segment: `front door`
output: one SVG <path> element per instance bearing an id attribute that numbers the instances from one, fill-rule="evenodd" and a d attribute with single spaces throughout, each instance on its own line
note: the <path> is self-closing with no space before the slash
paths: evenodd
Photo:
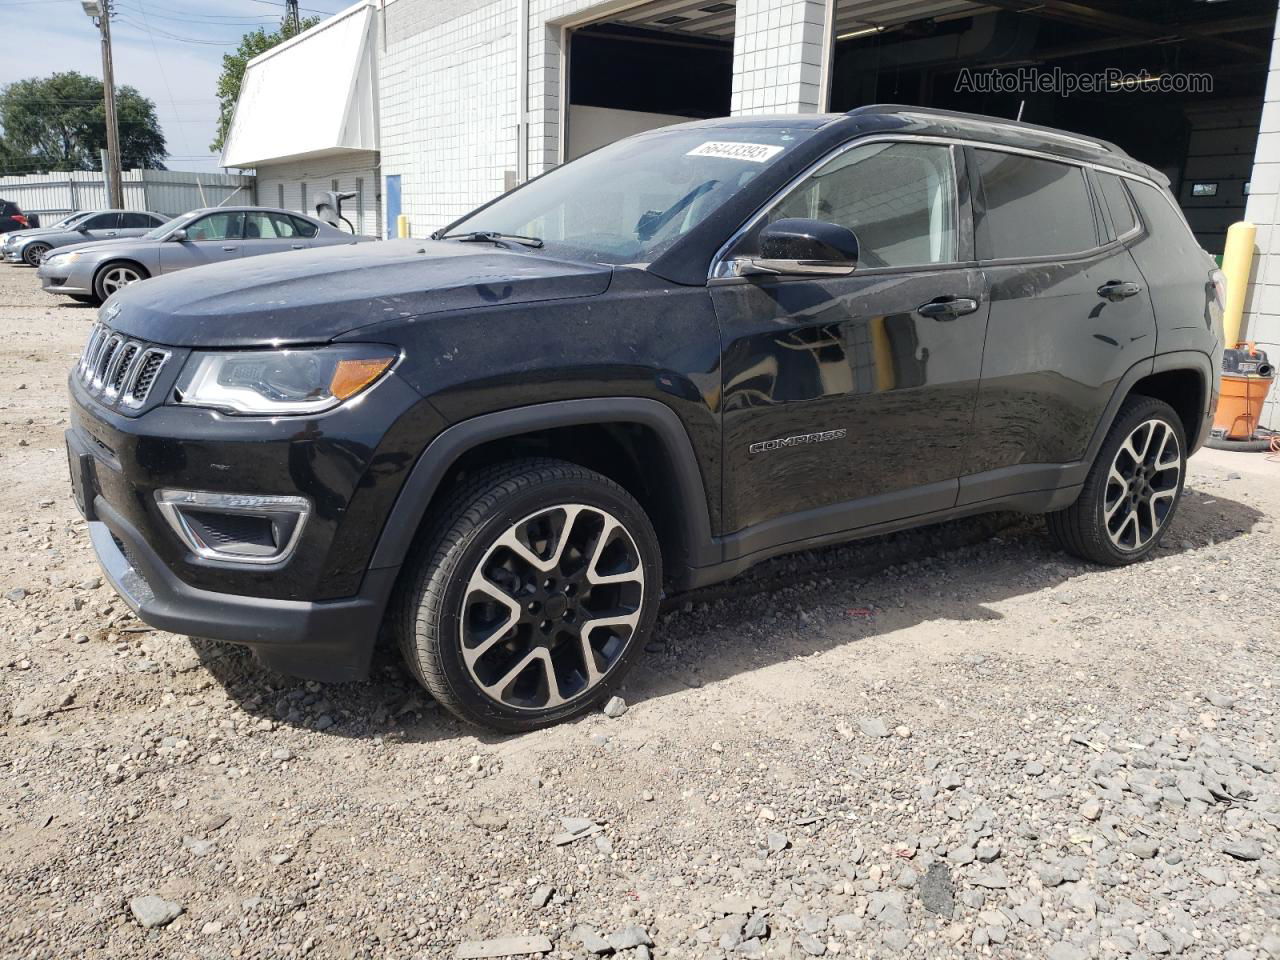
<path id="1" fill-rule="evenodd" d="M 798 540 L 952 507 L 955 502 L 977 395 L 986 321 L 984 277 L 973 263 L 969 205 L 963 151 L 945 144 L 886 141 L 859 144 L 838 153 L 776 203 L 727 255 L 731 258 L 756 253 L 756 237 L 764 224 L 783 217 L 815 219 L 850 227 L 859 238 L 859 265 L 846 277 L 739 277 L 711 282 L 711 292 L 723 335 L 724 503 L 727 533 L 751 529 L 737 549 L 743 554 L 775 545 L 779 537 Z"/>
<path id="2" fill-rule="evenodd" d="M 223 211 L 208 214 L 193 221 L 185 229 L 185 237 L 180 240 L 169 240 L 162 244 L 160 254 L 161 272 L 170 272 L 196 266 L 240 258 L 242 249 L 244 213 L 236 211 Z"/>

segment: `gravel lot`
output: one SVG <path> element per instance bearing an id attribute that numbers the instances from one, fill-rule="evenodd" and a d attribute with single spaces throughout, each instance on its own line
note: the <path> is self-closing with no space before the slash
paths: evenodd
<path id="1" fill-rule="evenodd" d="M 477 735 L 434 707 L 387 651 L 367 684 L 318 685 L 267 674 L 240 650 L 146 630 L 102 582 L 66 484 L 64 375 L 95 313 L 45 297 L 29 269 L 0 266 L 0 469 L 8 486 L 0 518 L 0 955 L 7 957 L 452 957 L 541 948 L 556 957 L 942 957 L 1280 957 L 1280 530 L 1280 465 L 1257 455 L 1202 452 L 1167 544 L 1151 562 L 1123 570 L 1096 569 L 1055 553 L 1034 517 L 969 522 L 776 562 L 746 579 L 672 607 L 624 694 L 631 709 L 516 738 Z M 460 942 L 520 937 L 488 952 Z"/>

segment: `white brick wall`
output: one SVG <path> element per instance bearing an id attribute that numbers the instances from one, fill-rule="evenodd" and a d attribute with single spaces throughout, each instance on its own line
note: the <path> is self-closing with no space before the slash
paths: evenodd
<path id="1" fill-rule="evenodd" d="M 402 212 L 409 216 L 412 234 L 421 237 L 503 191 L 506 172 L 516 170 L 516 0 L 396 0 L 387 6 L 386 46 L 381 56 L 381 151 L 383 175 L 401 174 Z"/>
<path id="2" fill-rule="evenodd" d="M 1261 123 L 1255 155 L 1245 218 L 1258 226 L 1256 247 L 1241 336 L 1256 343 L 1269 354 L 1272 362 L 1280 362 L 1280 20 L 1275 31 Z M 1262 424 L 1273 429 L 1280 429 L 1280 388 L 1273 386 L 1263 410 Z"/>
<path id="3" fill-rule="evenodd" d="M 517 68 L 519 0 L 393 0 L 386 5 L 385 45 L 381 55 L 381 135 L 383 175 L 402 175 L 402 212 L 409 215 L 413 236 L 422 236 L 502 192 L 507 177 L 518 168 Z M 733 86 L 733 113 L 812 112 L 819 108 L 825 0 L 739 0 L 737 7 Z M 559 162 L 561 129 L 561 48 L 563 24 L 618 10 L 617 0 L 529 0 L 528 79 L 528 175 L 536 176 Z"/>
<path id="4" fill-rule="evenodd" d="M 357 192 L 361 195 L 343 204 L 343 214 L 356 228 L 359 233 L 371 236 L 382 236 L 381 186 L 378 171 L 378 154 L 372 151 L 259 166 L 256 171 L 258 203 L 264 206 L 285 208 L 315 216 L 315 201 L 318 194 L 332 189 L 333 179 L 338 181 L 338 190 Z M 303 185 L 307 194 L 304 206 Z"/>
<path id="5" fill-rule="evenodd" d="M 820 109 L 825 0 L 738 0 L 736 7 L 731 113 L 738 114 L 816 112 Z"/>

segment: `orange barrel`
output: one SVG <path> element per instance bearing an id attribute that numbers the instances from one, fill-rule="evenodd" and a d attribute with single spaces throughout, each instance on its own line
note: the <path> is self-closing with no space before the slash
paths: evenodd
<path id="1" fill-rule="evenodd" d="M 1214 433 L 1231 440 L 1247 440 L 1252 438 L 1259 424 L 1262 408 L 1274 378 L 1274 368 L 1269 362 L 1265 352 L 1257 350 L 1253 343 L 1242 343 L 1237 348 L 1224 351 L 1223 370 L 1220 401 L 1214 418 Z"/>

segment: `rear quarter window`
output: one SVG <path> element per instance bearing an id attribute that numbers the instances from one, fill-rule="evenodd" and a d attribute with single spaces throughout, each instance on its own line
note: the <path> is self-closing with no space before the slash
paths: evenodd
<path id="1" fill-rule="evenodd" d="M 299 236 L 306 238 L 312 238 L 316 236 L 318 229 L 315 224 L 301 218 L 295 217 L 291 218 Z"/>
<path id="2" fill-rule="evenodd" d="M 1083 170 L 1077 166 L 1015 154 L 975 150 L 985 195 L 985 212 L 978 225 L 979 255 L 981 259 L 1021 259 L 1046 256 L 1065 256 L 1088 251 L 1098 245 L 1093 206 Z"/>

